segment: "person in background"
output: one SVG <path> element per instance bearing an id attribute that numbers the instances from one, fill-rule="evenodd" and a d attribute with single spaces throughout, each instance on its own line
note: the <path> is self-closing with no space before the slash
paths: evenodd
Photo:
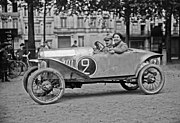
<path id="1" fill-rule="evenodd" d="M 109 52 L 113 54 L 114 53 L 120 54 L 128 50 L 128 48 L 127 44 L 123 42 L 123 36 L 119 33 L 114 33 L 113 36 L 113 42 L 114 40 L 113 44 L 114 42 L 113 47 L 109 48 Z"/>
<path id="2" fill-rule="evenodd" d="M 51 48 L 48 43 L 48 41 L 45 41 L 44 44 L 44 48 L 47 49 L 51 49 Z"/>
<path id="3" fill-rule="evenodd" d="M 2 80 L 2 82 L 7 81 L 5 82 L 9 82 L 7 75 L 8 69 L 8 54 L 7 50 L 6 50 L 9 44 L 5 43 L 2 43 L 0 47 L 0 77 Z"/>
<path id="4" fill-rule="evenodd" d="M 74 40 L 74 44 L 70 47 L 78 47 L 77 42 L 77 40 Z"/>
<path id="5" fill-rule="evenodd" d="M 17 60 L 16 56 L 15 58 L 14 50 L 12 46 L 13 45 L 8 45 L 6 48 L 6 49 L 8 53 L 8 58 L 11 60 Z"/>
<path id="6" fill-rule="evenodd" d="M 23 61 L 25 63 L 27 63 L 27 59 L 28 58 L 24 57 L 23 56 L 28 54 L 26 50 L 25 45 L 26 44 L 22 43 L 20 45 L 20 49 L 18 49 L 16 53 L 17 59 Z"/>

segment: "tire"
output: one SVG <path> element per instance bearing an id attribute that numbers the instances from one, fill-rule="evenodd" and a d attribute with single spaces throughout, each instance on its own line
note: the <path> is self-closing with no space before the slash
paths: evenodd
<path id="1" fill-rule="evenodd" d="M 27 65 L 22 61 L 18 61 L 20 65 L 21 74 L 19 75 L 24 75 L 24 74 L 28 69 Z"/>
<path id="2" fill-rule="evenodd" d="M 46 68 L 35 71 L 29 78 L 27 88 L 29 94 L 32 99 L 36 102 L 42 105 L 51 104 L 56 102 L 61 98 L 64 93 L 65 89 L 65 82 L 62 75 L 56 70 L 51 68 Z M 54 95 L 54 90 L 59 91 L 59 93 L 55 93 Z M 55 77 L 57 78 L 54 78 Z"/>
<path id="3" fill-rule="evenodd" d="M 26 92 L 27 92 L 27 87 L 28 79 L 31 74 L 37 70 L 39 69 L 37 68 L 39 67 L 36 66 L 32 67 L 27 71 L 25 73 L 22 80 L 23 84 L 23 86 Z"/>
<path id="4" fill-rule="evenodd" d="M 137 90 L 139 88 L 138 84 L 134 84 L 123 82 L 121 83 L 120 83 L 122 87 L 126 90 L 130 91 Z"/>
<path id="5" fill-rule="evenodd" d="M 144 66 L 140 72 L 138 76 L 138 84 L 140 88 L 143 92 L 143 93 L 147 94 L 151 95 L 149 94 L 154 94 L 159 93 L 162 89 L 165 83 L 165 79 L 164 74 L 161 68 L 157 65 L 151 64 L 147 64 L 149 65 Z M 159 83 L 157 78 L 156 78 L 159 74 L 159 78 L 160 80 Z M 151 71 L 154 69 L 156 71 Z"/>

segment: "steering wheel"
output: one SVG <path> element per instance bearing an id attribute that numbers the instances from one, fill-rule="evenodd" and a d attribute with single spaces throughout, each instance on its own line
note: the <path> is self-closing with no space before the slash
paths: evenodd
<path id="1" fill-rule="evenodd" d="M 98 48 L 99 51 L 103 51 L 104 47 L 105 48 L 104 44 L 100 43 L 102 42 L 96 41 L 94 44 L 97 50 Z"/>

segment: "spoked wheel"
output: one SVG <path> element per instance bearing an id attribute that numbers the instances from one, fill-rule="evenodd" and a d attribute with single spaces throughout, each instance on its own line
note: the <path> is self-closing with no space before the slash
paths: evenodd
<path id="1" fill-rule="evenodd" d="M 28 69 L 27 65 L 23 62 L 21 61 L 16 61 L 19 62 L 19 67 L 21 71 L 21 75 L 25 75 L 24 74 Z"/>
<path id="2" fill-rule="evenodd" d="M 27 87 L 28 91 L 29 94 L 32 99 L 36 102 L 40 104 L 49 104 L 53 103 L 57 101 L 61 98 L 64 93 L 65 89 L 65 83 L 63 77 L 57 70 L 50 68 L 44 68 L 46 69 L 41 69 L 36 71 L 30 76 Z"/>
<path id="3" fill-rule="evenodd" d="M 8 77 L 11 79 L 18 77 L 21 73 L 20 67 L 20 63 L 17 61 L 13 61 L 9 64 L 8 73 Z"/>
<path id="4" fill-rule="evenodd" d="M 28 71 L 25 72 L 25 73 L 22 80 L 23 84 L 23 86 L 26 92 L 27 92 L 27 87 L 28 79 L 32 73 L 36 71 L 37 69 L 38 71 L 38 67 L 36 66 L 31 67 Z"/>
<path id="5" fill-rule="evenodd" d="M 138 84 L 141 90 L 146 94 L 155 94 L 159 92 L 160 92 L 163 87 L 165 82 L 165 78 L 163 73 L 160 67 L 156 65 L 152 64 L 148 64 L 150 65 L 147 65 L 143 68 L 142 69 L 139 74 L 138 79 Z"/>
<path id="6" fill-rule="evenodd" d="M 130 83 L 122 82 L 121 85 L 123 88 L 129 91 L 136 90 L 139 88 L 138 84 L 134 83 Z"/>

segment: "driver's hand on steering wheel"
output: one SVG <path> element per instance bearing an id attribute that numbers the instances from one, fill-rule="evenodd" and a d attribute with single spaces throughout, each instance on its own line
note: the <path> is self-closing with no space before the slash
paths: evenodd
<path id="1" fill-rule="evenodd" d="M 104 46 L 101 42 L 97 41 L 94 43 L 94 44 L 97 50 L 102 51 L 103 51 L 104 47 Z"/>

